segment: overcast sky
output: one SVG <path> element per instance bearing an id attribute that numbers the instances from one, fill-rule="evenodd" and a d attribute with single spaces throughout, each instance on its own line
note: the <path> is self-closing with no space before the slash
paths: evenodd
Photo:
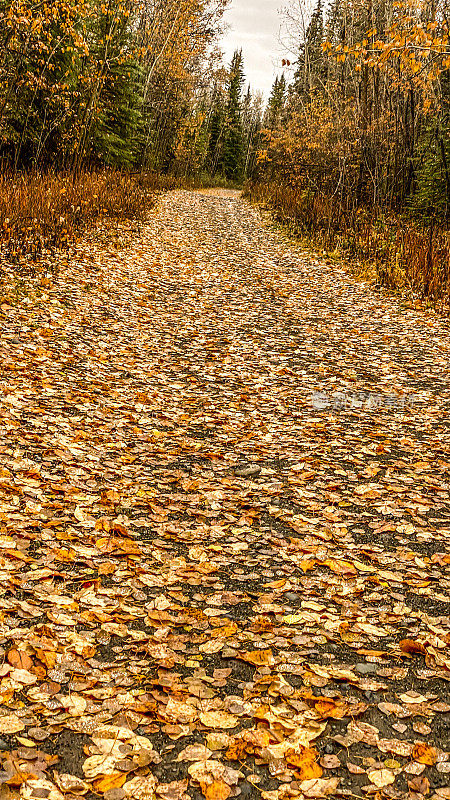
<path id="1" fill-rule="evenodd" d="M 223 46 L 228 63 L 234 50 L 242 48 L 245 61 L 245 70 L 247 79 L 250 83 L 253 90 L 262 90 L 267 97 L 275 76 L 280 69 L 276 70 L 276 64 L 280 62 L 281 53 L 279 41 L 280 17 L 278 11 L 284 0 L 232 0 L 231 5 L 226 14 L 226 19 L 230 27 L 226 34 Z"/>

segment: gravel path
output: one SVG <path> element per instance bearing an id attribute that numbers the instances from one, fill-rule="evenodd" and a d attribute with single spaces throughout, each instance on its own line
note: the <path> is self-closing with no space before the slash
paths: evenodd
<path id="1" fill-rule="evenodd" d="M 344 269 L 318 261 L 275 231 L 236 192 L 178 192 L 163 196 L 144 227 L 96 230 L 79 245 L 53 284 L 35 290 L 19 308 L 1 304 L 0 647 L 0 799 L 94 800 L 225 800 L 229 797 L 275 799 L 331 797 L 450 798 L 450 656 L 449 349 L 448 322 L 434 313 L 421 313 L 351 278 Z"/>

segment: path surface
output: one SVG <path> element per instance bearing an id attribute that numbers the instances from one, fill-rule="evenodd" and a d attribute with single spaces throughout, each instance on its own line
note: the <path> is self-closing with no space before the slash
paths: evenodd
<path id="1" fill-rule="evenodd" d="M 143 800 L 326 797 L 450 798 L 450 602 L 449 405 L 449 338 L 446 320 L 403 308 L 340 270 L 314 260 L 265 226 L 258 214 L 236 194 L 175 192 L 164 197 L 144 228 L 88 237 L 54 284 L 19 309 L 2 304 L 1 329 L 0 648 L 5 662 L 0 669 L 0 764 L 1 798 Z"/>

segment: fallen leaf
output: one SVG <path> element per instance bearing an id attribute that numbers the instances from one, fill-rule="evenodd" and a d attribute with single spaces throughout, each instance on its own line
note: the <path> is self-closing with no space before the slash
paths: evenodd
<path id="1" fill-rule="evenodd" d="M 404 639 L 400 641 L 400 648 L 405 654 L 412 655 L 421 654 L 426 655 L 426 648 L 419 642 L 409 639 Z"/>
<path id="2" fill-rule="evenodd" d="M 147 776 L 137 776 L 123 784 L 122 789 L 126 797 L 128 797 L 132 800 L 154 800 L 155 796 L 155 790 L 158 782 L 152 774 Z"/>
<path id="3" fill-rule="evenodd" d="M 423 795 L 429 794 L 430 788 L 430 783 L 427 777 L 423 776 L 418 776 L 408 781 L 408 787 L 410 791 L 419 793 Z"/>
<path id="4" fill-rule="evenodd" d="M 29 671 L 33 664 L 31 658 L 23 651 L 19 651 L 15 649 L 8 650 L 7 661 L 14 667 L 24 670 Z"/>
<path id="5" fill-rule="evenodd" d="M 190 800 L 186 794 L 186 791 L 188 787 L 188 780 L 174 781 L 168 784 L 159 784 L 156 788 L 156 795 L 164 800 L 186 800 Z"/>
<path id="6" fill-rule="evenodd" d="M 127 779 L 126 773 L 119 773 L 118 772 L 114 773 L 108 774 L 94 781 L 93 785 L 96 791 L 103 794 L 112 789 L 118 788 L 122 787 L 125 783 Z"/>
<path id="7" fill-rule="evenodd" d="M 0 717 L 0 734 L 13 734 L 21 731 L 25 729 L 25 726 L 21 720 L 17 715 L 13 714 L 8 714 Z"/>
<path id="8" fill-rule="evenodd" d="M 317 762 L 318 752 L 312 748 L 307 748 L 300 745 L 296 750 L 287 750 L 285 753 L 285 758 L 288 764 L 295 768 L 296 779 L 303 781 L 321 777 L 324 772 Z"/>
<path id="9" fill-rule="evenodd" d="M 215 780 L 210 784 L 201 784 L 202 792 L 207 800 L 227 800 L 231 793 L 231 789 L 224 781 L 220 780 Z"/>
<path id="10" fill-rule="evenodd" d="M 340 778 L 336 777 L 334 778 L 324 779 L 320 778 L 318 779 L 306 780 L 300 783 L 300 788 L 304 797 L 311 798 L 319 798 L 326 797 L 333 794 L 336 790 L 340 782 Z"/>
<path id="11" fill-rule="evenodd" d="M 378 788 L 382 788 L 391 784 L 395 783 L 395 775 L 391 770 L 387 769 L 376 769 L 368 772 L 368 777 L 372 784 L 373 784 Z"/>
<path id="12" fill-rule="evenodd" d="M 212 755 L 212 751 L 200 743 L 196 744 L 190 745 L 184 749 L 178 754 L 177 761 L 193 761 L 208 760 L 211 755 Z"/>
<path id="13" fill-rule="evenodd" d="M 239 657 L 243 660 L 256 666 L 268 666 L 273 663 L 273 654 L 271 650 L 257 650 L 249 652 L 244 652 L 239 654 Z"/>
<path id="14" fill-rule="evenodd" d="M 231 714 L 224 711 L 212 711 L 210 712 L 204 712 L 199 715 L 199 718 L 202 723 L 206 727 L 214 729 L 230 729 L 236 727 L 239 721 L 239 718 Z"/>
<path id="15" fill-rule="evenodd" d="M 419 742 L 414 745 L 412 753 L 412 757 L 416 762 L 430 766 L 433 766 L 437 761 L 437 752 L 434 747 L 430 746 L 423 742 Z"/>
<path id="16" fill-rule="evenodd" d="M 341 763 L 339 758 L 335 755 L 331 754 L 324 754 L 320 760 L 321 766 L 325 769 L 337 769 L 341 767 Z"/>
<path id="17" fill-rule="evenodd" d="M 365 774 L 366 770 L 362 768 L 362 767 L 351 762 L 346 762 L 346 766 L 348 770 L 351 774 Z"/>

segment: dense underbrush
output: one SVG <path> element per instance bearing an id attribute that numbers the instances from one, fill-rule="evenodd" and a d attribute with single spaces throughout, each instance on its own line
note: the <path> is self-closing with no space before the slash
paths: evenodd
<path id="1" fill-rule="evenodd" d="M 379 208 L 353 207 L 337 198 L 272 182 L 254 182 L 247 185 L 246 194 L 251 200 L 261 203 L 271 210 L 276 220 L 287 226 L 292 233 L 307 239 L 312 246 L 334 253 L 349 260 L 359 271 L 371 276 L 378 285 L 394 290 L 411 293 L 444 308 L 450 306 L 450 235 L 448 230 L 429 221 L 420 225 L 412 219 Z"/>
<path id="2" fill-rule="evenodd" d="M 112 220 L 143 219 L 153 204 L 159 191 L 174 188 L 180 184 L 180 180 L 147 172 L 129 173 L 111 170 L 72 174 L 44 173 L 6 173 L 0 176 L 0 259 L 2 263 L 18 267 L 64 248 L 82 231 L 106 219 Z"/>

